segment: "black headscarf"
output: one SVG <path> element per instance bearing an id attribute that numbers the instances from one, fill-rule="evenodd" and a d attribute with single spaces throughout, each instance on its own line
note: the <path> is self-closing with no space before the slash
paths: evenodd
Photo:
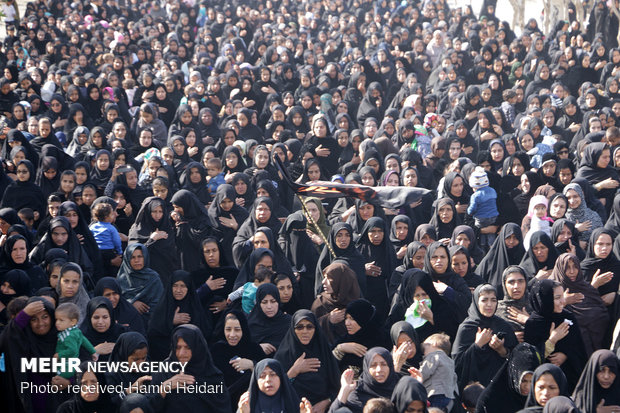
<path id="1" fill-rule="evenodd" d="M 545 363 L 536 368 L 533 375 L 529 393 L 525 404 L 527 411 L 542 411 L 542 408 L 535 398 L 535 383 L 545 374 L 551 374 L 559 388 L 560 396 L 564 396 L 568 397 L 570 395 L 566 376 L 560 368 L 550 363 Z M 541 410 L 535 410 L 527 409 L 533 407 L 539 407 Z"/>
<path id="2" fill-rule="evenodd" d="M 145 335 L 146 333 L 145 327 L 139 312 L 124 298 L 123 299 L 121 289 L 116 279 L 112 277 L 103 277 L 96 284 L 93 295 L 96 297 L 103 296 L 105 289 L 109 289 L 120 295 L 117 306 L 112 311 L 112 316 L 120 326 L 125 327 L 132 331 Z"/>
<path id="3" fill-rule="evenodd" d="M 224 314 L 223 319 L 225 320 L 227 315 L 232 313 L 239 322 L 242 332 L 241 338 L 235 346 L 231 346 L 226 339 L 221 340 L 214 344 L 211 349 L 215 365 L 224 374 L 224 381 L 234 399 L 234 397 L 239 395 L 247 390 L 252 371 L 248 370 L 241 373 L 234 369 L 229 361 L 235 357 L 245 358 L 256 362 L 264 358 L 265 355 L 260 345 L 252 340 L 251 333 L 245 313 L 239 310 L 229 310 Z"/>
<path id="4" fill-rule="evenodd" d="M 6 380 L 3 380 L 3 385 L 0 391 L 2 395 L 3 405 L 10 411 L 31 411 L 35 408 L 48 408 L 53 406 L 46 405 L 50 396 L 49 392 L 40 396 L 20 391 L 20 383 L 34 379 L 29 374 L 21 372 L 21 357 L 29 358 L 34 357 L 52 357 L 55 352 L 57 340 L 57 331 L 55 327 L 54 307 L 49 301 L 39 297 L 31 297 L 27 303 L 38 301 L 43 302 L 44 310 L 50 318 L 51 328 L 45 335 L 38 335 L 34 333 L 29 322 L 24 326 L 18 324 L 16 319 L 11 320 L 0 337 L 0 343 L 5 355 Z M 34 377 L 49 384 L 54 374 L 45 374 L 39 373 Z"/>
<path id="5" fill-rule="evenodd" d="M 542 231 L 536 231 L 530 239 L 530 245 L 528 250 L 523 257 L 522 261 L 519 265 L 523 268 L 528 278 L 534 278 L 538 272 L 538 271 L 546 267 L 547 271 L 553 269 L 557 258 L 559 254 L 554 244 L 546 233 Z M 547 259 L 545 262 L 539 262 L 536 257 L 533 251 L 533 247 L 540 242 L 549 249 Z"/>
<path id="6" fill-rule="evenodd" d="M 503 226 L 490 249 L 483 259 L 477 267 L 475 273 L 481 276 L 487 282 L 495 287 L 499 293 L 502 283 L 502 274 L 505 268 L 511 265 L 518 265 L 521 261 L 525 252 L 522 234 L 520 227 L 514 223 L 508 223 Z M 505 243 L 505 239 L 514 234 L 520 240 L 518 245 L 509 249 Z M 503 293 L 498 295 L 498 299 L 502 299 Z"/>
<path id="7" fill-rule="evenodd" d="M 167 203 L 159 197 L 148 197 L 143 202 L 134 222 L 129 231 L 128 238 L 129 243 L 139 242 L 148 248 L 151 259 L 151 267 L 163 277 L 168 277 L 178 266 L 178 258 L 176 253 L 175 230 L 170 218 L 170 212 Z M 162 218 L 157 222 L 153 219 L 151 214 L 156 207 L 161 207 L 163 212 Z M 169 237 L 156 240 L 151 239 L 151 234 L 156 231 L 163 231 L 167 233 Z"/>
<path id="8" fill-rule="evenodd" d="M 370 399 L 378 397 L 390 398 L 394 390 L 399 379 L 398 374 L 394 371 L 393 360 L 390 352 L 384 348 L 380 347 L 369 348 L 363 359 L 363 364 L 362 371 L 355 390 L 349 396 L 345 405 L 353 411 L 360 412 Z M 377 382 L 368 371 L 375 356 L 379 356 L 383 358 L 387 364 L 389 369 L 389 374 L 385 382 L 381 383 Z"/>
<path id="9" fill-rule="evenodd" d="M 320 256 L 316 270 L 315 279 L 315 291 L 318 295 L 322 289 L 322 271 L 336 259 L 343 260 L 356 274 L 362 295 L 366 294 L 366 278 L 364 262 L 364 258 L 359 251 L 356 250 L 353 238 L 353 231 L 350 225 L 344 222 L 338 222 L 331 227 L 328 237 L 328 242 L 336 256 L 333 257 L 328 247 L 324 246 Z M 348 232 L 351 240 L 348 247 L 343 250 L 337 247 L 336 241 L 336 236 L 340 230 L 344 230 Z"/>
<path id="10" fill-rule="evenodd" d="M 183 209 L 182 223 L 177 225 L 176 230 L 177 233 L 176 242 L 181 262 L 182 269 L 189 271 L 193 271 L 199 267 L 202 254 L 201 242 L 209 236 L 217 234 L 218 231 L 211 226 L 209 220 L 208 213 L 204 205 L 195 194 L 185 189 L 181 189 L 172 196 L 171 202 Z"/>
<path id="11" fill-rule="evenodd" d="M 409 376 L 405 376 L 400 378 L 400 379 L 394 388 L 391 398 L 392 403 L 397 413 L 406 413 L 410 404 L 415 401 L 420 401 L 424 407 L 423 408 L 423 413 L 427 413 L 427 392 L 424 386 L 417 380 Z"/>
<path id="12" fill-rule="evenodd" d="M 185 368 L 185 373 L 194 377 L 196 385 L 220 385 L 223 381 L 223 375 L 214 365 L 213 360 L 206 341 L 199 328 L 191 324 L 184 324 L 175 328 L 172 334 L 170 354 L 165 362 L 177 362 L 176 349 L 178 340 L 182 338 L 191 350 L 192 356 Z M 231 411 L 231 406 L 228 391 L 224 386 L 223 391 L 216 394 L 175 392 L 167 394 L 163 402 L 163 412 L 170 412 L 183 410 L 188 411 Z M 171 377 L 176 373 L 160 373 L 153 376 L 152 384 L 160 384 Z"/>
<path id="13" fill-rule="evenodd" d="M 388 233 L 385 222 L 381 217 L 371 217 L 366 222 L 360 234 L 360 237 L 357 242 L 357 248 L 365 258 L 365 262 L 369 263 L 374 262 L 375 265 L 381 268 L 381 275 L 376 277 L 372 276 L 367 276 L 366 280 L 367 292 L 365 297 L 376 305 L 381 318 L 386 314 L 389 306 L 387 291 L 387 283 L 392 273 L 397 265 L 396 255 L 392 246 L 388 240 Z M 384 234 L 383 240 L 379 245 L 375 245 L 370 241 L 369 236 L 370 231 L 375 228 L 380 228 Z"/>
<path id="14" fill-rule="evenodd" d="M 485 255 L 484 251 L 478 246 L 477 239 L 475 235 L 474 230 L 468 225 L 458 225 L 454 230 L 451 237 L 450 246 L 456 245 L 456 239 L 459 235 L 464 234 L 466 235 L 470 242 L 468 248 L 469 255 L 473 258 L 475 263 L 479 263 L 484 259 Z"/>
<path id="15" fill-rule="evenodd" d="M 116 341 L 109 360 L 111 362 L 127 362 L 129 357 L 137 350 L 149 347 L 146 339 L 140 332 L 131 331 L 120 334 Z M 129 372 L 125 373 L 117 372 L 112 372 L 107 374 L 109 384 L 132 383 L 145 374 L 138 372 Z"/>
<path id="16" fill-rule="evenodd" d="M 478 306 L 478 300 L 482 291 L 486 291 L 490 288 L 495 289 L 488 284 L 482 284 L 474 290 L 472 302 L 468 311 L 468 316 L 459 327 L 452 349 L 452 356 L 455 361 L 455 366 L 459 379 L 459 386 L 461 390 L 474 378 L 486 387 L 504 363 L 504 358 L 487 344 L 479 349 L 475 343 L 477 329 L 491 329 L 493 334 L 504 333 L 504 346 L 509 353 L 518 343 L 513 331 L 507 322 L 494 314 L 489 317 L 483 315 Z"/>
<path id="17" fill-rule="evenodd" d="M 620 177 L 613 165 L 613 158 L 606 168 L 599 168 L 597 164 L 604 150 L 608 150 L 612 156 L 613 155 L 609 146 L 602 142 L 595 142 L 589 144 L 585 149 L 577 173 L 576 178 L 585 178 L 592 186 L 607 179 L 612 179 L 620 182 Z M 597 192 L 597 198 L 606 198 L 608 202 L 611 202 L 616 192 L 615 188 L 611 189 L 603 189 Z"/>
<path id="18" fill-rule="evenodd" d="M 57 412 L 62 413 L 90 413 L 94 412 L 99 413 L 114 413 L 116 410 L 110 400 L 110 393 L 99 390 L 98 398 L 93 401 L 86 401 L 82 396 L 82 390 L 75 393 L 72 398 L 59 406 Z M 75 374 L 75 385 L 82 386 L 83 375 L 89 370 L 89 365 L 87 362 L 83 362 L 80 366 L 82 371 Z M 106 378 L 104 373 L 97 372 L 93 372 L 97 380 L 97 385 L 99 389 L 106 388 Z"/>
<path id="19" fill-rule="evenodd" d="M 23 164 L 27 167 L 30 173 L 29 180 L 24 182 L 18 180 L 14 181 L 7 186 L 1 201 L 0 207 L 5 208 L 9 207 L 17 211 L 23 208 L 30 208 L 35 211 L 39 212 L 40 216 L 45 216 L 45 208 L 46 202 L 41 188 L 34 183 L 35 179 L 35 169 L 32 163 L 28 160 L 21 160 L 16 167 Z"/>
<path id="20" fill-rule="evenodd" d="M 291 382 L 286 375 L 286 371 L 279 361 L 275 359 L 269 358 L 260 361 L 255 366 L 254 371 L 250 380 L 249 393 L 250 412 L 296 412 L 299 408 L 300 399 L 295 390 Z M 266 367 L 268 367 L 276 373 L 280 380 L 280 387 L 274 396 L 268 396 L 259 389 L 258 380 Z"/>
<path id="21" fill-rule="evenodd" d="M 573 398 L 577 406 L 584 412 L 595 412 L 600 402 L 604 399 L 604 406 L 620 405 L 620 379 L 617 377 L 620 369 L 620 363 L 617 356 L 611 350 L 602 349 L 593 353 L 585 367 L 573 394 Z M 607 367 L 616 377 L 611 386 L 607 389 L 603 388 L 596 376 L 604 367 Z"/>
<path id="22" fill-rule="evenodd" d="M 111 302 L 105 297 L 94 297 L 88 303 L 86 311 L 86 316 L 82 322 L 80 328 L 84 334 L 89 340 L 93 346 L 106 342 L 114 343 L 122 333 L 126 331 L 126 328 L 119 324 L 114 317 L 114 310 Z M 108 311 L 110 319 L 110 327 L 104 332 L 97 332 L 93 326 L 91 319 L 95 311 L 100 308 L 104 308 Z"/>
<path id="23" fill-rule="evenodd" d="M 274 267 L 275 267 L 275 256 L 273 251 L 269 249 L 265 248 L 258 248 L 253 250 L 249 257 L 248 257 L 239 271 L 238 275 L 234 283 L 233 290 L 235 290 L 242 286 L 246 283 L 253 282 L 255 273 L 255 268 L 259 261 L 266 255 L 270 256 L 272 258 Z"/>
<path id="24" fill-rule="evenodd" d="M 596 242 L 601 235 L 606 234 L 610 236 L 613 241 L 616 237 L 615 233 L 605 228 L 597 228 L 592 231 L 589 241 L 585 259 L 581 263 L 581 268 L 584 273 L 584 277 L 587 281 L 591 281 L 596 270 L 600 269 L 602 273 L 609 271 L 613 272 L 614 275 L 611 281 L 599 287 L 598 290 L 601 295 L 617 292 L 620 285 L 620 261 L 612 251 L 606 258 L 597 258 L 594 250 L 594 246 Z"/>
<path id="25" fill-rule="evenodd" d="M 14 246 L 17 241 L 22 240 L 26 243 L 26 248 L 29 249 L 29 242 L 23 235 L 15 234 L 8 237 L 6 240 L 2 250 L 1 260 L 2 264 L 0 268 L 0 274 L 4 274 L 9 272 L 12 270 L 20 270 L 26 273 L 26 274 L 29 279 L 30 286 L 33 292 L 48 285 L 48 277 L 40 267 L 33 264 L 27 256 L 25 261 L 21 264 L 16 264 L 11 255 Z M 11 234 L 11 228 L 16 226 L 12 226 L 7 233 Z M 30 295 L 30 290 L 25 293 L 25 295 Z M 24 295 L 23 293 L 18 295 Z M 8 304 L 8 302 L 3 304 Z"/>
<path id="26" fill-rule="evenodd" d="M 260 343 L 269 343 L 277 348 L 280 344 L 289 328 L 290 324 L 291 316 L 282 312 L 280 308 L 281 305 L 278 288 L 273 284 L 264 284 L 259 286 L 256 292 L 256 303 L 248 318 L 248 322 L 252 335 L 254 341 Z M 261 301 L 268 295 L 272 296 L 278 304 L 278 312 L 272 317 L 266 316 L 261 307 Z"/>
<path id="27" fill-rule="evenodd" d="M 534 283 L 530 293 L 530 305 L 533 310 L 525 325 L 524 336 L 524 341 L 536 346 L 542 355 L 545 350 L 545 343 L 549 336 L 552 323 L 557 327 L 566 320 L 570 320 L 574 324 L 569 327 L 569 332 L 567 336 L 557 342 L 555 346 L 555 352 L 561 352 L 569 357 L 561 366 L 568 380 L 570 389 L 574 387 L 587 361 L 587 357 L 577 320 L 574 315 L 565 309 L 560 313 L 554 312 L 554 288 L 561 285 L 550 278 Z"/>
<path id="28" fill-rule="evenodd" d="M 181 188 L 188 190 L 196 195 L 203 205 L 205 205 L 211 202 L 211 196 L 207 187 L 205 177 L 206 179 L 207 173 L 206 168 L 198 162 L 192 161 L 187 164 L 180 176 L 179 181 Z M 200 175 L 200 179 L 198 183 L 193 183 L 190 178 L 193 169 L 197 170 Z"/>
<path id="29" fill-rule="evenodd" d="M 414 235 L 414 231 L 411 219 L 406 215 L 396 215 L 392 220 L 390 228 L 389 236 L 389 240 L 394 248 L 395 252 L 399 251 L 401 247 L 409 245 L 413 240 Z M 400 222 L 405 223 L 408 227 L 408 231 L 406 236 L 404 240 L 398 239 L 396 233 L 396 223 Z"/>
<path id="30" fill-rule="evenodd" d="M 333 355 L 329 344 L 321 329 L 317 319 L 311 311 L 303 309 L 298 311 L 292 316 L 290 327 L 283 339 L 274 357 L 281 363 L 284 369 L 290 369 L 299 357 L 305 352 L 305 358 L 317 358 L 322 362 L 317 372 L 302 373 L 295 378 L 293 385 L 298 394 L 302 394 L 313 404 L 329 398 L 334 398 L 336 390 L 339 386 L 339 378 L 340 374 L 337 362 Z M 302 344 L 297 336 L 295 328 L 301 320 L 307 320 L 315 326 L 314 335 L 307 345 Z"/>
<path id="31" fill-rule="evenodd" d="M 401 334 L 405 334 L 412 342 L 416 349 L 415 355 L 410 359 L 405 360 L 405 362 L 402 366 L 399 372 L 404 375 L 409 375 L 408 371 L 410 367 L 418 368 L 423 358 L 423 351 L 421 342 L 416 331 L 412 325 L 406 321 L 399 321 L 394 323 L 390 329 L 390 335 L 392 342 L 392 344 L 398 348 L 398 339 Z"/>
<path id="32" fill-rule="evenodd" d="M 520 386 L 524 376 L 529 373 L 533 373 L 536 368 L 541 364 L 542 358 L 535 347 L 527 343 L 520 343 L 513 349 L 508 358 L 497 374 L 485 389 L 480 396 L 476 410 L 477 413 L 487 413 L 503 411 L 510 412 L 516 412 L 523 408 L 528 396 L 521 394 Z"/>
<path id="33" fill-rule="evenodd" d="M 434 212 L 429 223 L 431 225 L 435 228 L 437 235 L 439 239 L 446 238 L 451 238 L 453 232 L 455 228 L 461 224 L 461 221 L 458 214 L 456 210 L 454 201 L 450 198 L 444 197 L 434 202 Z M 446 223 L 442 222 L 439 216 L 439 209 L 446 205 L 449 205 L 453 212 L 453 216 L 450 222 Z"/>
<path id="34" fill-rule="evenodd" d="M 155 360 L 160 360 L 165 357 L 166 349 L 166 344 L 163 349 L 161 343 L 167 343 L 171 332 L 174 328 L 174 317 L 176 312 L 189 314 L 190 318 L 189 324 L 197 326 L 205 337 L 211 337 L 212 327 L 205 314 L 205 311 L 198 298 L 190 273 L 183 270 L 177 270 L 171 276 L 170 280 L 166 286 L 166 290 L 151 317 L 148 330 L 148 337 L 151 357 Z M 182 282 L 188 290 L 184 298 L 180 300 L 175 299 L 173 295 L 173 285 L 178 282 Z"/>
<path id="35" fill-rule="evenodd" d="M 429 246 L 425 256 L 424 271 L 430 275 L 434 282 L 438 281 L 446 284 L 453 290 L 454 294 L 453 298 L 447 300 L 454 302 L 458 308 L 458 313 L 462 320 L 472 301 L 471 292 L 466 282 L 457 274 L 452 270 L 450 265 L 451 259 L 448 247 L 439 242 L 435 242 Z M 431 264 L 431 258 L 438 248 L 444 248 L 448 259 L 447 268 L 443 274 L 436 273 Z"/>

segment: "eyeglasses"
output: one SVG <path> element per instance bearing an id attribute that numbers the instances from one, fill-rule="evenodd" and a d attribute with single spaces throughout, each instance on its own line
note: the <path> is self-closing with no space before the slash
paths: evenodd
<path id="1" fill-rule="evenodd" d="M 295 326 L 295 330 L 300 331 L 305 330 L 303 329 L 310 331 L 315 329 L 315 326 L 312 324 L 308 324 L 302 325 L 300 324 Z"/>

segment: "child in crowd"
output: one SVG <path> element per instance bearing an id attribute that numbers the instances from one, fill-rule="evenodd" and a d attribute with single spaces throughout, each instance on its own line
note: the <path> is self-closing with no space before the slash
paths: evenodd
<path id="1" fill-rule="evenodd" d="M 497 194 L 495 190 L 489 186 L 489 179 L 483 167 L 476 167 L 469 180 L 470 187 L 474 190 L 474 194 L 471 196 L 469 205 L 466 212 L 475 219 L 475 226 L 480 229 L 494 224 L 499 214 L 497 207 Z M 495 240 L 496 235 L 493 233 L 489 234 L 480 234 L 480 243 L 482 248 L 489 249 Z"/>
<path id="2" fill-rule="evenodd" d="M 207 180 L 208 182 L 207 187 L 209 190 L 211 197 L 214 197 L 218 187 L 223 184 L 226 183 L 225 178 L 225 173 L 223 172 L 222 163 L 219 158 L 212 158 L 207 161 L 206 165 L 207 169 Z"/>
<path id="3" fill-rule="evenodd" d="M 70 358 L 79 358 L 80 348 L 83 347 L 92 355 L 93 360 L 97 360 L 98 356 L 95 349 L 88 339 L 83 334 L 77 325 L 79 318 L 79 309 L 77 305 L 72 303 L 63 303 L 56 308 L 55 315 L 56 320 L 55 325 L 58 332 L 58 338 L 55 357 L 60 360 L 64 360 Z M 74 372 L 68 371 L 60 371 L 59 375 L 64 378 L 69 379 L 74 376 Z"/>
<path id="4" fill-rule="evenodd" d="M 430 336 L 423 342 L 424 352 L 424 358 L 420 367 L 420 371 L 422 378 L 422 382 L 428 393 L 429 401 L 431 406 L 440 408 L 450 412 L 454 402 L 454 398 L 458 395 L 458 385 L 454 362 L 449 356 L 451 347 L 449 336 L 443 333 L 438 333 Z"/>
<path id="5" fill-rule="evenodd" d="M 529 205 L 528 212 L 526 216 L 530 218 L 530 226 L 524 238 L 524 246 L 527 251 L 529 248 L 529 241 L 533 233 L 541 230 L 551 237 L 551 225 L 554 221 L 549 217 L 547 216 L 548 202 L 547 198 L 542 195 L 536 195 L 531 198 Z"/>
<path id="6" fill-rule="evenodd" d="M 273 272 L 266 268 L 261 268 L 255 271 L 253 282 L 248 282 L 229 294 L 227 302 L 231 303 L 241 298 L 243 311 L 247 314 L 251 312 L 256 303 L 256 291 L 260 285 L 270 283 Z"/>
<path id="7" fill-rule="evenodd" d="M 117 214 L 110 204 L 106 203 L 99 203 L 93 209 L 92 213 L 94 222 L 89 227 L 94 237 L 101 252 L 104 263 L 105 270 L 105 274 L 115 274 L 113 267 L 119 267 L 122 259 L 122 245 L 120 236 L 118 231 L 113 224 L 116 218 Z"/>

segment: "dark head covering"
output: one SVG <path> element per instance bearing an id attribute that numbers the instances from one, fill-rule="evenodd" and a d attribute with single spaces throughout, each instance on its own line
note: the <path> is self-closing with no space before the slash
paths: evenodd
<path id="1" fill-rule="evenodd" d="M 189 314 L 191 319 L 189 323 L 198 327 L 201 331 L 204 337 L 210 337 L 212 330 L 210 323 L 205 315 L 204 310 L 197 295 L 195 287 L 189 272 L 182 270 L 177 270 L 172 274 L 162 298 L 153 312 L 149 325 L 148 334 L 151 350 L 151 356 L 156 359 L 160 348 L 159 344 L 167 341 L 174 326 L 174 317 L 176 312 Z M 180 300 L 176 300 L 173 295 L 173 287 L 176 282 L 181 282 L 187 287 L 187 292 L 184 298 Z"/>
<path id="2" fill-rule="evenodd" d="M 147 248 L 138 242 L 127 246 L 124 252 L 122 263 L 116 278 L 122 291 L 122 296 L 130 302 L 141 301 L 148 304 L 153 302 L 157 303 L 162 295 L 163 291 L 163 287 L 158 273 L 153 270 L 149 267 L 149 253 Z M 130 262 L 133 254 L 136 249 L 141 249 L 144 257 L 144 267 L 140 270 L 134 270 L 131 266 Z"/>
<path id="3" fill-rule="evenodd" d="M 291 368 L 298 358 L 305 352 L 305 358 L 317 358 L 322 362 L 317 372 L 308 372 L 298 375 L 293 383 L 295 390 L 309 399 L 312 404 L 325 399 L 327 394 L 335 394 L 335 390 L 339 387 L 339 378 L 340 374 L 336 360 L 333 356 L 328 342 L 322 331 L 315 315 L 309 310 L 302 309 L 295 312 L 291 319 L 290 327 L 274 356 L 282 365 L 286 369 Z M 314 333 L 310 342 L 306 345 L 302 344 L 296 334 L 295 328 L 303 319 L 315 325 Z"/>
<path id="4" fill-rule="evenodd" d="M 126 329 L 115 321 L 112 303 L 105 297 L 94 297 L 88 303 L 86 311 L 86 316 L 82 322 L 80 328 L 84 334 L 89 340 L 93 346 L 106 342 L 114 343 L 125 330 Z M 103 308 L 108 311 L 110 319 L 110 327 L 104 332 L 99 332 L 94 329 L 91 319 L 95 311 L 100 308 Z"/>
<path id="5" fill-rule="evenodd" d="M 525 271 L 527 277 L 532 278 L 538 273 L 538 271 L 546 267 L 547 271 L 552 269 L 559 254 L 554 244 L 546 233 L 542 231 L 536 231 L 530 239 L 530 245 L 528 250 L 521 261 L 520 265 Z M 539 262 L 536 257 L 533 251 L 533 247 L 540 242 L 549 249 L 547 259 L 545 262 Z"/>
<path id="6" fill-rule="evenodd" d="M 102 277 L 97 283 L 93 292 L 94 297 L 103 296 L 105 289 L 110 289 L 121 296 L 115 309 L 113 307 L 113 317 L 120 326 L 125 327 L 132 331 L 136 331 L 142 334 L 145 334 L 144 324 L 139 312 L 124 298 L 122 296 L 122 290 L 116 278 L 110 277 Z"/>
<path id="7" fill-rule="evenodd" d="M 278 360 L 269 358 L 260 361 L 255 366 L 254 371 L 250 380 L 249 393 L 250 412 L 296 412 L 299 408 L 300 400 L 291 382 L 286 375 L 286 371 Z M 260 391 L 258 384 L 258 380 L 266 367 L 268 367 L 276 373 L 280 380 L 280 387 L 274 396 L 269 396 Z"/>
<path id="8" fill-rule="evenodd" d="M 584 278 L 587 280 L 591 280 L 597 269 L 601 269 L 601 272 L 611 271 L 615 274 L 611 281 L 603 285 L 598 288 L 599 293 L 603 295 L 614 292 L 617 292 L 620 284 L 620 277 L 616 276 L 620 273 L 620 262 L 614 253 L 612 252 L 605 258 L 598 258 L 594 251 L 594 246 L 596 242 L 601 235 L 606 234 L 610 236 L 613 241 L 616 237 L 616 233 L 605 228 L 597 228 L 592 231 L 589 241 L 585 259 L 581 263 L 581 268 L 584 272 Z"/>
<path id="9" fill-rule="evenodd" d="M 415 401 L 420 401 L 424 407 L 423 413 L 427 413 L 427 392 L 424 386 L 417 380 L 409 376 L 402 376 L 394 388 L 391 399 L 392 403 L 394 406 L 396 413 L 406 413 L 410 404 Z"/>
<path id="10" fill-rule="evenodd" d="M 595 351 L 590 358 L 581 376 L 573 394 L 573 398 L 577 406 L 584 412 L 595 412 L 602 399 L 605 399 L 604 406 L 611 406 L 620 404 L 620 378 L 618 378 L 620 367 L 620 363 L 617 356 L 611 351 L 603 349 Z M 603 388 L 596 376 L 604 367 L 607 367 L 616 377 L 611 386 L 607 389 Z"/>
<path id="11" fill-rule="evenodd" d="M 416 353 L 413 358 L 407 359 L 401 368 L 400 373 L 407 374 L 410 367 L 418 367 L 423 357 L 423 352 L 421 342 L 416 331 L 412 325 L 406 321 L 398 321 L 391 326 L 390 333 L 391 340 L 394 346 L 398 347 L 398 339 L 401 334 L 406 334 L 414 345 L 416 349 Z"/>
<path id="12" fill-rule="evenodd" d="M 268 295 L 272 296 L 276 301 L 279 307 L 281 306 L 279 292 L 277 288 L 274 284 L 264 284 L 259 286 L 256 292 L 256 303 L 248 318 L 248 323 L 252 333 L 252 337 L 255 342 L 262 343 L 269 343 L 278 348 L 289 328 L 291 316 L 282 312 L 280 308 L 276 314 L 272 317 L 266 316 L 261 307 L 261 301 Z"/>
<path id="13" fill-rule="evenodd" d="M 165 362 L 177 362 L 176 349 L 179 338 L 183 339 L 191 350 L 192 356 L 185 368 L 184 373 L 194 377 L 196 385 L 210 385 L 221 384 L 223 380 L 222 373 L 214 366 L 212 357 L 206 341 L 199 328 L 191 324 L 184 324 L 175 328 L 172 334 L 170 354 Z M 230 399 L 225 385 L 223 391 L 216 394 L 173 392 L 166 395 L 165 404 L 169 408 L 182 409 L 188 411 L 222 411 L 231 411 Z M 162 383 L 176 373 L 161 373 L 153 376 L 153 384 Z"/>
<path id="14" fill-rule="evenodd" d="M 507 360 L 493 380 L 485 389 L 479 398 L 477 411 L 490 412 L 510 411 L 515 412 L 520 410 L 524 406 L 527 396 L 521 394 L 520 386 L 524 376 L 529 373 L 533 373 L 534 371 L 541 363 L 542 358 L 535 347 L 527 343 L 520 343 L 511 352 Z"/>
<path id="15" fill-rule="evenodd" d="M 459 235 L 464 234 L 466 235 L 470 242 L 468 249 L 469 253 L 476 263 L 480 263 L 485 255 L 484 251 L 478 246 L 476 237 L 473 229 L 468 225 L 458 225 L 454 230 L 451 237 L 450 246 L 456 245 L 456 239 Z"/>
<path id="16" fill-rule="evenodd" d="M 362 372 L 358 381 L 356 388 L 349 396 L 346 404 L 356 410 L 362 408 L 371 399 L 377 397 L 390 398 L 398 381 L 399 377 L 394 370 L 392 357 L 389 351 L 381 347 L 375 347 L 368 350 L 364 357 L 363 362 Z M 375 356 L 379 356 L 385 360 L 389 369 L 389 374 L 385 382 L 381 383 L 377 382 L 368 371 Z"/>
<path id="17" fill-rule="evenodd" d="M 111 362 L 127 362 L 129 357 L 137 350 L 149 347 L 146 338 L 140 333 L 133 331 L 121 333 L 116 341 L 109 360 Z M 142 376 L 142 373 L 138 372 L 123 373 L 117 372 L 109 374 L 109 381 L 116 383 L 121 383 L 125 379 L 132 383 Z"/>
<path id="18" fill-rule="evenodd" d="M 551 374 L 559 388 L 560 396 L 569 396 L 568 384 L 565 376 L 562 370 L 558 367 L 549 363 L 545 363 L 536 368 L 533 375 L 530 390 L 526 402 L 525 407 L 531 407 L 540 406 L 535 397 L 535 383 L 545 374 Z"/>

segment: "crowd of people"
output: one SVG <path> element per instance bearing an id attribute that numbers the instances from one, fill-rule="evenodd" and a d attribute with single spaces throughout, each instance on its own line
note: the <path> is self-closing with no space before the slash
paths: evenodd
<path id="1" fill-rule="evenodd" d="M 227 2 L 184 0 L 35 0 L 20 14 L 14 0 L 2 3 L 7 31 L 0 54 L 0 248 L 0 402 L 11 413 L 126 412 L 137 413 L 191 411 L 256 413 L 389 412 L 620 412 L 619 337 L 620 298 L 620 54 L 617 17 L 607 2 L 595 0 L 584 23 L 576 20 L 576 5 L 569 5 L 570 20 L 554 23 L 546 34 L 530 19 L 519 35 L 495 16 L 496 1 L 486 0 L 478 13 L 469 6 L 450 8 L 445 0 L 242 0 Z M 315 181 L 381 187 L 421 188 L 416 202 L 396 205 L 361 198 L 301 196 L 294 186 Z M 125 362 L 135 367 L 147 361 L 186 362 L 182 373 L 98 372 L 88 366 L 48 373 L 23 370 L 21 359 L 56 358 L 62 366 L 79 357 L 83 361 Z M 182 391 L 189 385 L 217 386 L 218 391 Z M 118 392 L 100 391 L 98 385 L 120 385 Z M 45 391 L 23 391 L 23 383 L 29 383 Z"/>

